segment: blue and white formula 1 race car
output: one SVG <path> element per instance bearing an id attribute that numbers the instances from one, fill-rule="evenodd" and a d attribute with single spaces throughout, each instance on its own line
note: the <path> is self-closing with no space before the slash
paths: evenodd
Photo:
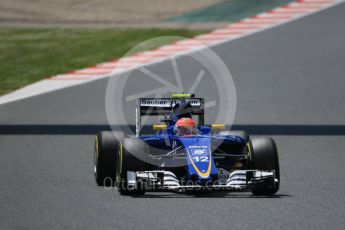
<path id="1" fill-rule="evenodd" d="M 172 98 L 138 98 L 136 113 L 136 137 L 128 137 L 121 132 L 102 131 L 96 137 L 94 159 L 94 172 L 96 183 L 100 186 L 116 186 L 121 195 L 139 195 L 149 191 L 195 192 L 208 190 L 221 191 L 250 191 L 255 195 L 262 195 L 267 196 L 275 194 L 279 190 L 280 176 L 277 148 L 273 138 L 257 137 L 250 137 L 243 131 L 225 131 L 225 126 L 221 124 L 214 124 L 210 126 L 204 126 L 204 98 L 195 98 L 192 94 L 173 94 Z M 153 134 L 144 136 L 141 132 L 141 121 L 143 116 L 163 116 L 162 124 L 153 125 Z"/>

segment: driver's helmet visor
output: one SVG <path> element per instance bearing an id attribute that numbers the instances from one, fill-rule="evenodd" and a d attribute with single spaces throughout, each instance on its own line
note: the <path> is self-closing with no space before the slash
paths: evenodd
<path id="1" fill-rule="evenodd" d="M 184 136 L 195 135 L 197 132 L 196 128 L 191 126 L 180 126 L 178 127 L 177 128 L 177 135 L 180 136 Z"/>

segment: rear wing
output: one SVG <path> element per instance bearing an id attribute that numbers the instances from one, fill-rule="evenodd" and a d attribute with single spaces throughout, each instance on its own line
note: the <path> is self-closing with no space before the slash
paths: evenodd
<path id="1" fill-rule="evenodd" d="M 139 136 L 141 128 L 141 116 L 169 116 L 172 112 L 175 105 L 180 102 L 184 101 L 188 103 L 192 106 L 191 111 L 192 115 L 198 115 L 198 121 L 199 125 L 204 125 L 204 98 L 195 98 L 175 97 L 173 98 L 139 98 L 137 102 L 136 115 L 136 135 Z"/>

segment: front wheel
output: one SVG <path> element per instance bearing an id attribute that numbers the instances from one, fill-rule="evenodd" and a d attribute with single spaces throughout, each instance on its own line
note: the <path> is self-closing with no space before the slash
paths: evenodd
<path id="1" fill-rule="evenodd" d="M 148 169 L 148 145 L 142 141 L 134 138 L 125 138 L 121 144 L 120 142 L 120 147 L 116 159 L 117 164 L 116 171 L 116 186 L 118 190 L 121 195 L 141 195 L 145 193 L 145 189 L 143 184 L 136 183 L 136 188 L 129 187 L 128 183 L 128 172 L 144 171 Z"/>
<path id="2" fill-rule="evenodd" d="M 98 133 L 95 139 L 94 156 L 94 174 L 95 180 L 98 186 L 114 186 L 115 182 L 116 168 L 116 154 L 118 151 L 119 146 L 119 142 L 124 138 L 124 134 L 121 132 L 116 132 L 104 131 Z"/>
<path id="3" fill-rule="evenodd" d="M 274 186 L 270 186 L 260 187 L 252 189 L 252 193 L 258 196 L 262 195 L 263 196 L 268 196 L 273 195 L 279 190 L 280 180 L 280 171 L 278 153 L 277 148 L 275 142 L 272 138 L 256 137 L 250 139 L 248 143 L 248 152 L 251 164 L 251 168 L 255 170 L 274 170 L 276 178 L 278 179 L 278 183 L 274 183 Z"/>

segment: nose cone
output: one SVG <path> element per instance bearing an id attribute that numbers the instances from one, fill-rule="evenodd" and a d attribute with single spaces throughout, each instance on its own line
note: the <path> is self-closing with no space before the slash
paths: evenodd
<path id="1" fill-rule="evenodd" d="M 211 146 L 211 141 L 209 137 L 193 137 L 191 138 L 181 138 L 181 142 L 185 148 L 187 158 L 188 178 L 193 181 L 199 180 L 200 181 L 208 181 L 216 179 L 218 174 L 212 157 Z"/>

